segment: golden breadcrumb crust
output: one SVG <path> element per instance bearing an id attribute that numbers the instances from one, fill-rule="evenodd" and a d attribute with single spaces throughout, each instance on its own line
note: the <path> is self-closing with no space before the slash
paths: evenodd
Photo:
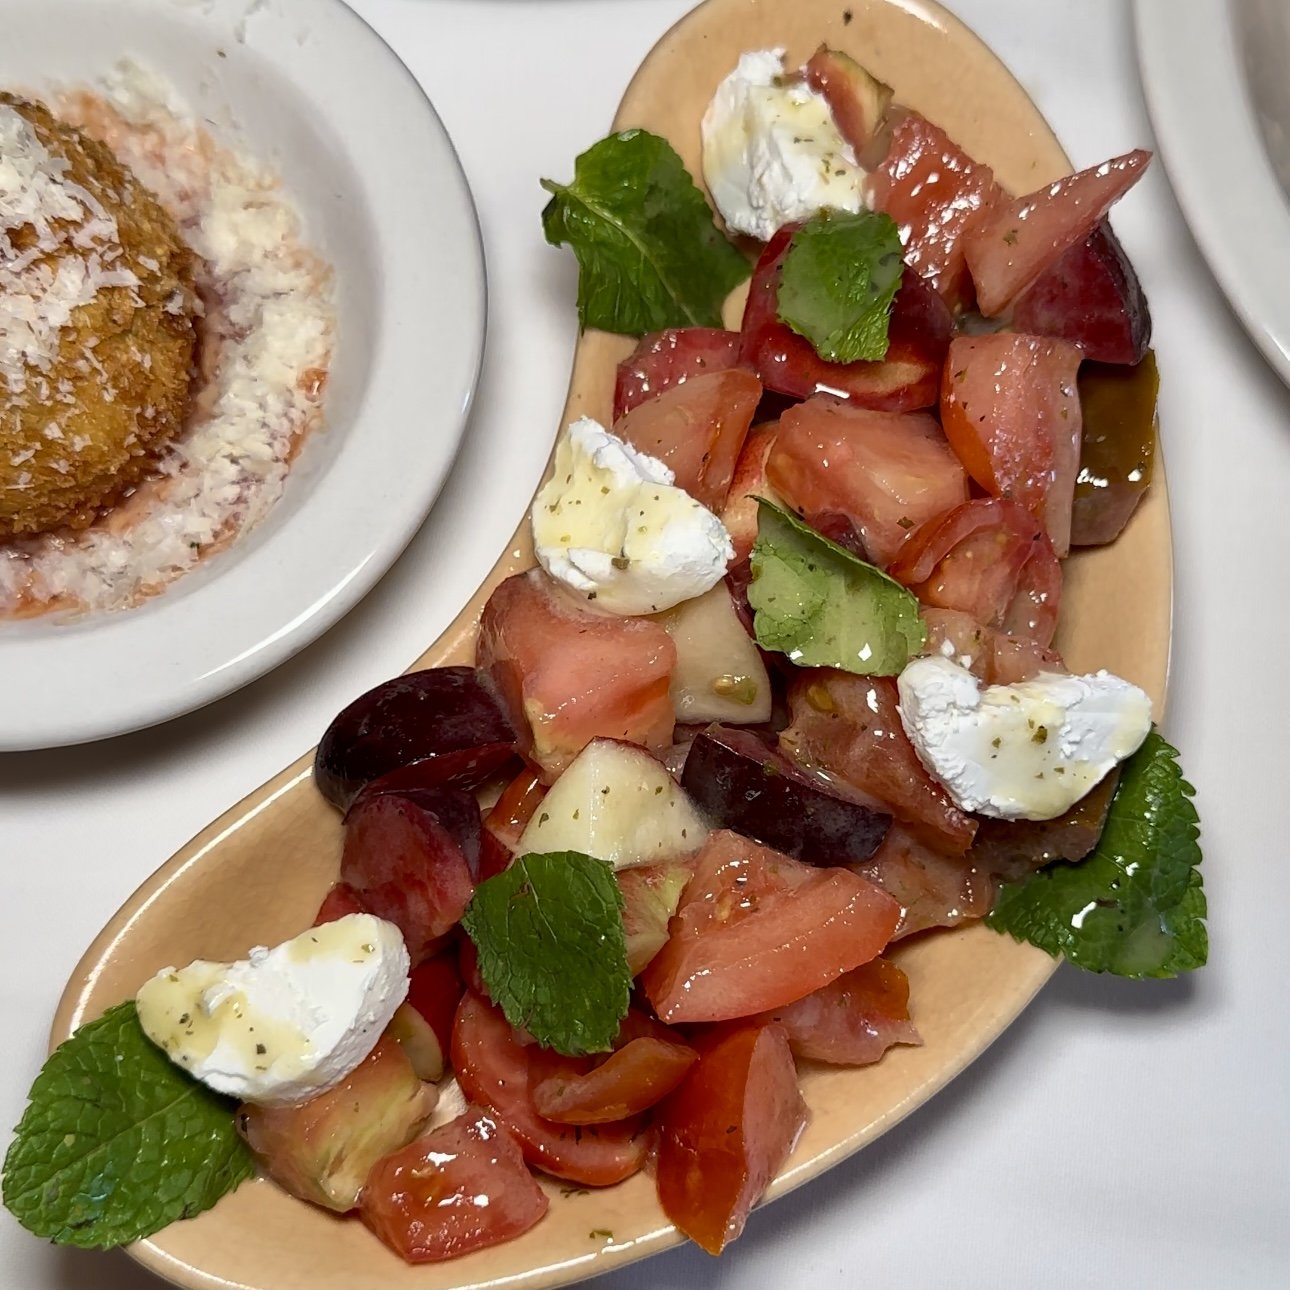
<path id="1" fill-rule="evenodd" d="M 169 214 L 108 149 L 56 118 L 43 106 L 0 92 L 0 101 L 25 117 L 48 152 L 67 159 L 67 178 L 88 190 L 116 220 L 123 254 L 111 267 L 129 267 L 140 283 L 136 291 L 123 286 L 101 287 L 91 301 L 76 308 L 59 334 L 56 358 L 49 372 L 29 367 L 24 389 L 14 392 L 0 383 L 0 540 L 61 527 L 83 528 L 140 480 L 154 464 L 158 450 L 182 427 L 190 395 L 200 308 L 194 284 L 194 258 Z M 9 238 L 18 253 L 37 244 L 36 231 L 29 226 L 12 231 Z M 61 258 L 78 254 L 68 237 L 59 237 L 59 246 L 46 258 L 53 268 Z M 59 233 L 71 232 L 71 220 L 53 222 Z"/>

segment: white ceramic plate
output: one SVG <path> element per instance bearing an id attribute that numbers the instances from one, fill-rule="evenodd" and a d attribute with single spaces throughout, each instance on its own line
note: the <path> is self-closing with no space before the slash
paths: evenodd
<path id="1" fill-rule="evenodd" d="M 260 527 L 140 608 L 63 625 L 40 621 L 0 624 L 0 674 L 10 678 L 0 710 L 0 752 L 72 744 L 155 724 L 219 698 L 272 669 L 321 634 L 357 603 L 396 559 L 433 504 L 462 437 L 482 351 L 486 299 L 482 251 L 472 199 L 451 143 L 417 81 L 376 34 L 339 0 L 42 0 L 6 7 L 0 51 L 0 85 L 35 88 L 51 82 L 88 83 L 126 55 L 164 74 L 219 134 L 275 168 L 304 217 L 307 237 L 336 271 L 338 328 L 323 431 L 310 437 L 293 467 L 284 496 Z"/>
<path id="2" fill-rule="evenodd" d="M 1290 384 L 1290 206 L 1272 157 L 1290 177 L 1290 94 L 1286 90 L 1286 68 L 1290 63 L 1290 5 L 1281 0 L 1136 0 L 1138 58 L 1147 102 L 1160 151 L 1186 219 L 1219 284 L 1258 346 L 1286 383 Z"/>

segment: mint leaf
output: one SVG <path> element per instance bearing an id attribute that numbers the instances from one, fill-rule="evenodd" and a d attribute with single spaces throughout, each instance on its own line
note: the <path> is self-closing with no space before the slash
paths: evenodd
<path id="1" fill-rule="evenodd" d="M 524 855 L 508 869 L 479 885 L 461 922 L 478 951 L 479 970 L 490 995 L 513 1026 L 529 1031 L 541 1044 L 569 1057 L 610 1050 L 628 1008 L 632 977 L 628 966 L 620 890 L 609 865 L 577 851 Z"/>
<path id="2" fill-rule="evenodd" d="M 1169 977 L 1203 966 L 1207 959 L 1206 902 L 1199 870 L 1198 817 L 1191 799 L 1195 790 L 1183 779 L 1177 752 L 1154 729 L 1137 753 L 1125 763 L 1101 839 L 1091 854 L 1077 865 L 1059 863 L 1002 888 L 988 924 L 1088 970 L 1130 977 Z"/>
<path id="3" fill-rule="evenodd" d="M 758 535 L 751 554 L 752 579 L 747 595 L 754 614 L 755 638 L 763 648 L 780 651 L 801 667 L 826 666 L 864 675 L 895 675 L 923 645 L 927 634 L 915 597 L 903 586 L 771 503 L 759 498 Z"/>
<path id="4" fill-rule="evenodd" d="M 607 137 L 576 158 L 573 184 L 565 186 L 545 179 L 540 182 L 553 196 L 541 215 L 546 238 L 552 245 L 570 244 L 579 263 L 578 311 L 582 327 L 632 335 L 678 326 L 721 326 L 721 308 L 728 293 L 750 275 L 747 259 L 716 229 L 710 208 L 673 148 L 662 138 L 637 128 Z"/>
<path id="5" fill-rule="evenodd" d="M 853 214 L 826 208 L 795 233 L 782 264 L 778 298 L 779 319 L 810 341 L 820 358 L 837 363 L 884 359 L 888 346 L 888 327 L 892 304 L 903 273 L 902 248 L 897 227 L 889 215 L 865 211 Z"/>
<path id="6" fill-rule="evenodd" d="M 255 1172 L 250 1152 L 235 1131 L 232 1103 L 208 1090 L 178 1069 L 141 1031 L 134 1003 L 127 1001 L 80 1029 L 51 1054 L 31 1088 L 30 1100 L 3 1163 L 3 1201 L 26 1229 L 56 1243 L 104 1249 L 149 1236 L 174 1221 L 206 1210 Z"/>

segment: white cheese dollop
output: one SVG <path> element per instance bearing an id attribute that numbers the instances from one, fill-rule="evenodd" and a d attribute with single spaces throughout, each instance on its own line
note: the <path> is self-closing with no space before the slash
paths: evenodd
<path id="1" fill-rule="evenodd" d="M 857 213 L 867 202 L 867 174 L 837 129 L 826 99 L 803 83 L 783 84 L 783 50 L 745 52 L 714 94 L 701 123 L 703 175 L 713 200 L 729 229 L 767 241 L 785 224 L 806 219 L 826 207 Z"/>
<path id="2" fill-rule="evenodd" d="M 531 510 L 536 557 L 547 573 L 606 612 L 622 615 L 648 614 L 669 609 L 712 588 L 724 575 L 734 553 L 730 536 L 718 518 L 673 482 L 675 474 L 663 463 L 632 447 L 586 416 L 572 423 L 557 447 L 552 477 L 539 493 Z"/>
<path id="3" fill-rule="evenodd" d="M 898 677 L 900 719 L 920 759 L 962 810 L 1005 819 L 1048 820 L 1063 814 L 1142 744 L 1151 727 L 1151 702 L 1142 689 L 1104 671 L 1080 677 L 1046 672 L 1027 682 L 984 687 L 972 673 L 941 655 L 912 660 Z"/>
<path id="4" fill-rule="evenodd" d="M 368 1056 L 408 990 L 409 955 L 397 926 L 368 914 L 354 914 L 310 930 L 273 948 L 253 948 L 248 959 L 229 963 L 198 960 L 181 969 L 165 968 L 142 987 L 136 999 L 141 1027 L 172 1061 L 220 1093 L 265 1106 L 300 1103 L 340 1082 Z"/>

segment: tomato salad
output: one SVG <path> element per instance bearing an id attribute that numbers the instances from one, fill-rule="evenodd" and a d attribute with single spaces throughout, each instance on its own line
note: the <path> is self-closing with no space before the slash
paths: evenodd
<path id="1" fill-rule="evenodd" d="M 532 513 L 538 567 L 500 583 L 482 611 L 475 666 L 421 670 L 376 687 L 338 715 L 317 748 L 315 785 L 345 818 L 340 874 L 310 933 L 244 964 L 171 969 L 99 1024 L 138 1028 L 188 1070 L 239 1101 L 226 1149 L 227 1187 L 257 1167 L 296 1196 L 358 1218 L 406 1261 L 442 1260 L 513 1238 L 539 1222 L 551 1202 L 538 1174 L 594 1189 L 652 1169 L 664 1213 L 714 1255 L 736 1237 L 807 1121 L 797 1063 L 867 1066 L 896 1044 L 918 1044 L 917 999 L 887 950 L 903 937 L 980 918 L 1091 969 L 1160 977 L 1199 966 L 1206 956 L 1194 814 L 1172 750 L 1152 728 L 1146 695 L 1107 673 L 1071 677 L 1054 647 L 1066 554 L 1117 537 L 1150 482 L 1156 380 L 1146 299 L 1105 215 L 1148 164 L 1136 151 L 1019 197 L 845 54 L 822 47 L 803 69 L 784 71 L 778 50 L 746 55 L 720 88 L 704 121 L 705 177 L 725 230 L 667 142 L 639 130 L 611 136 L 580 157 L 572 184 L 551 184 L 545 232 L 579 254 L 582 323 L 641 337 L 618 371 L 613 406 L 568 427 Z M 280 991 L 330 950 L 342 946 L 370 983 L 324 1077 L 302 1040 L 256 982 L 281 951 Z M 6 1198 L 36 1230 L 59 1231 L 14 1182 L 39 1137 L 34 1119 L 6 1165 Z M 749 236 L 761 236 L 739 329 L 721 326 L 722 301 L 749 274 Z M 244 1070 L 217 1025 L 262 1021 Z M 437 1124 L 434 1085 L 452 1071 L 467 1109 Z"/>

